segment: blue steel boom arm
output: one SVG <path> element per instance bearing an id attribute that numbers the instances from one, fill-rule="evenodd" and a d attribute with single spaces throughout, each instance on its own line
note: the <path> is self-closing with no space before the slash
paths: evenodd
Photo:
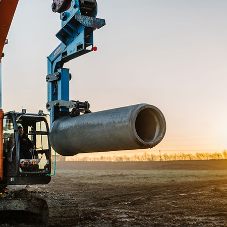
<path id="1" fill-rule="evenodd" d="M 54 0 L 52 6 L 52 11 L 60 13 L 61 25 L 62 27 L 56 35 L 61 42 L 61 44 L 48 56 L 48 73 L 46 80 L 48 83 L 48 99 L 47 108 L 50 112 L 52 122 L 61 116 L 68 115 L 69 113 L 69 108 L 80 109 L 89 112 L 89 104 L 86 102 L 69 102 L 69 81 L 71 77 L 69 70 L 63 68 L 64 63 L 90 52 L 93 51 L 93 31 L 102 27 L 106 24 L 104 19 L 96 18 L 97 12 L 97 4 L 96 0 Z"/>

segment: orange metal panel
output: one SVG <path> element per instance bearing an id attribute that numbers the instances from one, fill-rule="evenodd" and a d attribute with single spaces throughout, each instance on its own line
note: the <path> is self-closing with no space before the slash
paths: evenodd
<path id="1" fill-rule="evenodd" d="M 14 15 L 17 5 L 19 0 L 0 0 L 0 60 L 1 58 L 3 49 L 8 32 Z"/>

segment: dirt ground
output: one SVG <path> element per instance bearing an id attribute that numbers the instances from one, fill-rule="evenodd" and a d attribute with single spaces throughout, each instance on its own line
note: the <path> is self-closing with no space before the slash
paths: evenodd
<path id="1" fill-rule="evenodd" d="M 56 175 L 52 178 L 51 183 L 47 185 L 33 186 L 27 187 L 30 191 L 45 195 L 51 206 L 48 226 L 77 226 L 81 227 L 100 226 L 106 227 L 111 226 L 139 226 L 137 227 L 148 226 L 227 226 L 227 160 L 210 160 L 208 161 L 182 161 L 160 162 L 126 162 L 122 163 L 102 162 L 58 162 Z"/>
<path id="2" fill-rule="evenodd" d="M 65 213 L 66 217 L 58 223 L 56 219 L 54 225 L 65 226 L 141 226 L 227 226 L 227 160 L 210 160 L 208 161 L 182 161 L 160 162 L 126 162 L 122 163 L 100 162 L 62 162 L 57 163 L 57 172 L 49 185 L 38 187 L 41 189 L 57 195 L 66 196 L 73 198 L 78 202 L 78 209 L 74 210 L 75 214 L 73 218 L 67 218 L 67 212 Z M 79 219 L 77 220 L 78 215 L 77 211 L 79 211 Z"/>

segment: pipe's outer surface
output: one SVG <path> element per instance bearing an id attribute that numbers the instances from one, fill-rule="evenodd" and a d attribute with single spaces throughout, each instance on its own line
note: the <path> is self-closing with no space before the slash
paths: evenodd
<path id="1" fill-rule="evenodd" d="M 157 145 L 164 137 L 166 129 L 166 124 L 165 119 L 161 111 L 157 107 L 146 104 L 139 104 L 130 106 L 85 114 L 75 117 L 65 116 L 60 118 L 53 122 L 50 132 L 50 143 L 54 150 L 61 155 L 66 156 L 72 156 L 81 153 L 99 152 L 123 150 L 129 150 L 151 148 Z"/>

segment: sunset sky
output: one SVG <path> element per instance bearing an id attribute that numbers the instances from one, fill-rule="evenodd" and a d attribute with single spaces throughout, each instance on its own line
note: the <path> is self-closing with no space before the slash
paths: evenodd
<path id="1" fill-rule="evenodd" d="M 113 1 L 105 0 L 98 0 L 98 17 L 106 19 L 107 25 L 94 33 L 94 44 L 98 47 L 98 51 L 87 54 L 66 64 L 72 74 L 73 78 L 70 83 L 70 100 L 90 101 L 92 112 L 140 103 L 147 103 L 157 106 L 165 116 L 167 124 L 167 131 L 164 139 L 154 150 L 188 150 L 220 151 L 227 148 L 227 0 L 221 0 L 117 0 Z M 5 57 L 2 62 L 3 86 L 3 105 L 4 111 L 14 110 L 19 111 L 24 107 L 29 112 L 38 113 L 39 108 L 45 110 L 47 91 L 46 87 L 47 63 L 46 57 L 55 49 L 60 42 L 55 36 L 60 28 L 60 15 L 52 12 L 51 8 L 52 0 L 20 0 L 8 37 L 10 43 L 4 48 Z"/>

